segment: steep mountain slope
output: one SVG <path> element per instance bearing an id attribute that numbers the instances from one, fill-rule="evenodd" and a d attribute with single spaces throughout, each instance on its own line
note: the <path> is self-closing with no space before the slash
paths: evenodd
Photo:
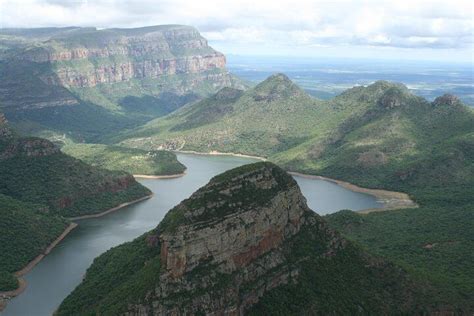
<path id="1" fill-rule="evenodd" d="M 74 216 L 89 213 L 98 213 L 114 206 L 148 195 L 150 191 L 135 181 L 132 176 L 124 172 L 114 172 L 90 166 L 81 161 L 64 154 L 50 142 L 44 139 L 31 137 L 25 138 L 15 136 L 7 125 L 5 119 L 1 116 L 3 123 L 0 123 L 0 176 L 2 180 L 0 184 L 0 193 L 22 201 L 40 204 L 47 206 L 50 212 L 66 216 Z"/>
<path id="2" fill-rule="evenodd" d="M 85 279 L 59 307 L 57 315 L 88 315 L 92 314 L 111 315 L 154 315 L 158 314 L 195 315 L 210 313 L 231 315 L 252 314 L 264 314 L 299 315 L 303 314 L 396 313 L 430 311 L 423 298 L 418 294 L 419 289 L 403 271 L 389 263 L 371 256 L 327 227 L 325 222 L 308 208 L 295 180 L 280 168 L 270 163 L 258 163 L 233 169 L 218 176 L 170 211 L 156 229 L 130 242 L 112 249 L 97 258 L 87 272 Z"/>
<path id="3" fill-rule="evenodd" d="M 64 217 L 98 213 L 123 203 L 147 196 L 151 192 L 135 181 L 132 176 L 123 172 L 113 172 L 93 167 L 60 152 L 58 148 L 45 139 L 29 137 L 25 138 L 20 137 L 11 130 L 4 116 L 0 113 L 0 251 L 0 291 L 15 290 L 19 283 L 12 273 L 20 270 L 44 251 L 65 230 L 69 223 Z M 0 297 L 0 310 L 4 305 L 4 300 Z"/>
<path id="4" fill-rule="evenodd" d="M 69 133 L 71 137 L 79 139 L 96 139 L 109 131 L 133 126 L 169 112 L 188 102 L 214 92 L 223 87 L 236 85 L 243 88 L 241 83 L 225 70 L 225 56 L 209 47 L 206 40 L 192 27 L 176 25 L 165 25 L 130 29 L 61 28 L 31 29 L 0 29 L 0 44 L 3 48 L 0 60 L 0 82 L 2 110 L 10 120 L 20 128 L 38 133 L 47 131 L 59 134 Z"/>
<path id="5" fill-rule="evenodd" d="M 0 252 L 2 255 L 0 261 L 0 291 L 15 290 L 18 286 L 18 282 L 13 273 L 21 269 L 28 264 L 31 260 L 44 251 L 68 226 L 68 222 L 64 219 L 49 212 L 46 207 L 42 205 L 23 202 L 14 199 L 0 193 L 0 212 L 1 216 L 0 225 Z"/>
<path id="6" fill-rule="evenodd" d="M 474 273 L 470 254 L 474 253 L 474 241 L 469 233 L 474 226 L 474 111 L 461 103 L 456 97 L 448 95 L 441 96 L 431 103 L 422 98 L 413 95 L 401 84 L 380 81 L 366 87 L 355 87 L 328 101 L 303 101 L 305 97 L 293 99 L 286 97 L 278 101 L 261 102 L 253 98 L 263 86 L 268 93 L 280 86 L 277 75 L 269 78 L 260 85 L 225 103 L 213 98 L 186 107 L 166 117 L 158 119 L 127 135 L 122 143 L 132 147 L 189 149 L 207 152 L 214 150 L 264 156 L 288 170 L 345 180 L 362 186 L 407 192 L 421 208 L 363 215 L 353 214 L 349 223 L 345 222 L 345 213 L 328 217 L 329 221 L 351 239 L 355 239 L 376 254 L 385 256 L 403 265 L 418 277 L 434 283 L 448 304 L 471 310 L 474 293 Z M 200 125 L 193 122 L 201 111 L 208 121 Z M 291 84 L 285 84 L 287 93 L 279 92 L 281 96 L 291 94 Z M 279 134 L 279 129 L 286 121 L 289 127 Z M 214 108 L 227 110 L 214 110 L 214 115 L 207 114 Z M 293 111 L 288 111 L 287 103 L 291 103 Z"/>
<path id="7" fill-rule="evenodd" d="M 172 175 L 181 174 L 185 171 L 186 167 L 178 161 L 174 153 L 167 151 L 147 151 L 138 149 L 128 148 L 117 146 L 111 146 L 99 144 L 71 144 L 61 148 L 62 152 L 81 160 L 91 165 L 110 170 L 118 170 L 127 172 L 136 175 Z"/>
<path id="8" fill-rule="evenodd" d="M 341 112 L 336 112 L 331 117 L 327 115 L 331 108 L 326 104 L 312 98 L 282 74 L 272 76 L 252 89 L 245 92 L 229 89 L 223 89 L 214 96 L 197 103 L 185 107 L 163 118 L 152 121 L 141 128 L 121 137 L 127 139 L 123 143 L 132 147 L 155 148 L 163 148 L 202 151 L 207 152 L 213 150 L 231 152 L 250 153 L 264 156 L 268 156 L 285 150 L 314 137 L 319 133 L 324 134 L 345 115 Z"/>
<path id="9" fill-rule="evenodd" d="M 456 98 L 448 95 L 438 98 L 432 103 L 413 95 L 403 86 L 386 82 L 378 82 L 365 88 L 355 88 L 346 92 L 332 101 L 335 106 L 354 108 L 358 113 L 353 114 L 336 127 L 329 137 L 316 141 L 312 139 L 286 152 L 277 155 L 273 158 L 290 169 L 296 169 L 345 179 L 364 185 L 398 189 L 410 186 L 412 190 L 430 182 L 430 186 L 441 186 L 449 184 L 461 184 L 474 178 L 472 147 L 474 143 L 474 113 Z M 364 103 L 368 104 L 363 111 L 358 110 Z"/>

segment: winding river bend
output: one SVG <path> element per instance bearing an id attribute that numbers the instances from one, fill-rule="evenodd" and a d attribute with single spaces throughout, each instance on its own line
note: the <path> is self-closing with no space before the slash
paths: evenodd
<path id="1" fill-rule="evenodd" d="M 185 177 L 169 179 L 144 179 L 139 181 L 151 189 L 155 194 L 151 199 L 129 206 L 100 218 L 96 218 L 78 221 L 79 226 L 74 230 L 47 256 L 29 273 L 25 277 L 28 284 L 25 292 L 10 301 L 4 311 L 0 313 L 3 316 L 36 316 L 51 315 L 64 298 L 78 285 L 94 258 L 112 247 L 131 240 L 156 226 L 168 210 L 193 193 L 197 189 L 207 183 L 211 177 L 231 168 L 257 161 L 252 159 L 228 156 L 213 156 L 178 154 L 178 159 L 188 167 Z M 343 209 L 359 210 L 380 207 L 381 203 L 372 196 L 348 190 L 332 182 L 295 176 L 308 202 L 309 207 L 322 215 L 331 213 Z"/>

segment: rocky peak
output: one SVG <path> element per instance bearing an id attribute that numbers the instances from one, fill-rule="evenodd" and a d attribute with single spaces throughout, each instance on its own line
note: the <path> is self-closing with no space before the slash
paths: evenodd
<path id="1" fill-rule="evenodd" d="M 306 93 L 302 90 L 288 78 L 285 74 L 279 73 L 272 75 L 262 82 L 255 87 L 255 93 L 253 97 L 255 101 L 263 101 L 270 102 L 282 99 L 294 97 L 306 96 Z"/>
<path id="2" fill-rule="evenodd" d="M 216 286 L 221 286 L 221 275 L 233 276 L 236 285 L 257 280 L 269 270 L 283 264 L 281 249 L 284 242 L 299 232 L 309 214 L 314 215 L 309 209 L 294 179 L 284 171 L 275 165 L 267 162 L 262 162 L 237 168 L 215 177 L 206 185 L 169 212 L 153 234 L 148 237 L 149 247 L 160 247 L 160 260 L 163 272 L 160 278 L 160 286 L 155 293 L 157 297 L 155 311 L 170 312 L 167 300 L 183 291 L 193 291 L 200 287 L 207 294 L 197 299 L 205 301 L 194 305 L 209 306 L 211 310 L 227 313 L 232 309 L 247 305 L 232 288 L 225 288 L 223 293 L 217 293 L 222 298 L 216 299 L 212 293 Z M 284 269 L 269 280 L 271 288 L 286 282 L 292 270 Z M 256 294 L 259 290 L 255 288 Z"/>
<path id="3" fill-rule="evenodd" d="M 3 113 L 0 113 L 0 125 L 5 125 L 7 123 L 7 119 L 5 117 Z"/>
<path id="4" fill-rule="evenodd" d="M 34 157 L 40 157 L 47 156 L 59 153 L 60 149 L 48 140 L 39 138 L 29 137 L 31 138 L 21 138 L 17 140 L 10 143 L 0 154 L 0 159 L 7 159 L 19 156 Z"/>
<path id="5" fill-rule="evenodd" d="M 461 102 L 457 96 L 449 94 L 444 94 L 444 95 L 437 97 L 432 103 L 433 106 L 439 106 L 443 105 L 454 106 L 460 104 Z"/>
<path id="6" fill-rule="evenodd" d="M 295 180 L 279 167 L 269 162 L 261 162 L 236 168 L 212 178 L 208 184 L 197 191 L 189 198 L 185 200 L 179 205 L 170 211 L 160 224 L 159 229 L 163 232 L 174 232 L 181 226 L 193 225 L 197 223 L 221 221 L 231 214 L 231 216 L 266 205 L 273 198 L 281 192 L 291 188 L 299 190 Z"/>
<path id="7" fill-rule="evenodd" d="M 378 100 L 378 105 L 384 108 L 389 109 L 395 108 L 400 106 L 403 105 L 404 101 L 403 93 L 398 89 L 392 87 L 392 88 L 387 89 L 381 96 Z"/>
<path id="8" fill-rule="evenodd" d="M 0 141 L 2 141 L 6 139 L 11 137 L 12 135 L 10 128 L 8 126 L 8 122 L 3 113 L 0 113 Z"/>

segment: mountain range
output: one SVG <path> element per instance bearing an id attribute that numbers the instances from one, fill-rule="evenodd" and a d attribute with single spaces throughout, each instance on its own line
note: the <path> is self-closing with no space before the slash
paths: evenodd
<path id="1" fill-rule="evenodd" d="M 469 298 L 474 297 L 474 288 L 471 281 L 474 277 L 470 262 L 474 251 L 474 244 L 468 232 L 474 229 L 473 207 L 474 183 L 474 111 L 460 102 L 454 95 L 443 95 L 431 102 L 411 94 L 403 84 L 379 81 L 367 86 L 355 87 L 328 101 L 313 99 L 282 74 L 276 74 L 247 91 L 225 88 L 209 98 L 186 106 L 164 117 L 156 119 L 133 130 L 123 132 L 109 140 L 126 146 L 149 149 L 189 150 L 203 152 L 219 151 L 262 156 L 290 171 L 323 176 L 350 182 L 359 186 L 405 192 L 418 204 L 419 208 L 376 213 L 365 215 L 342 212 L 327 217 L 328 222 L 351 239 L 358 241 L 375 253 L 390 259 L 411 270 L 414 275 L 433 283 L 439 290 L 439 300 L 469 310 L 473 308 Z M 451 268 L 454 259 L 457 269 Z"/>
<path id="2" fill-rule="evenodd" d="M 197 30 L 189 26 L 167 25 L 131 29 L 59 28 L 0 29 L 0 112 L 0 158 L 0 187 L 1 235 L 0 290 L 10 290 L 19 286 L 14 274 L 42 252 L 70 225 L 68 218 L 99 213 L 124 203 L 147 197 L 151 192 L 136 181 L 130 173 L 153 175 L 181 174 L 185 168 L 171 151 L 222 152 L 264 157 L 269 161 L 245 166 L 221 174 L 168 212 L 156 228 L 135 240 L 112 249 L 95 259 L 82 283 L 63 301 L 56 314 L 146 315 L 163 314 L 285 314 L 469 314 L 474 310 L 474 239 L 474 111 L 453 95 L 445 94 L 430 102 L 411 93 L 403 84 L 385 81 L 352 88 L 329 100 L 314 99 L 283 74 L 274 74 L 252 88 L 225 70 L 225 56 L 211 48 Z M 418 207 L 363 214 L 345 210 L 322 217 L 309 210 L 297 184 L 285 171 L 329 177 L 370 188 L 407 192 Z"/>

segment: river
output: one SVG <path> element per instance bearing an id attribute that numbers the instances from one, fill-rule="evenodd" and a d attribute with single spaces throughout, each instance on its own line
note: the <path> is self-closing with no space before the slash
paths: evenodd
<path id="1" fill-rule="evenodd" d="M 47 256 L 29 273 L 25 277 L 28 284 L 25 292 L 10 301 L 4 311 L 0 313 L 3 316 L 36 316 L 51 315 L 64 298 L 78 285 L 94 258 L 112 247 L 131 240 L 156 226 L 168 210 L 190 195 L 197 189 L 207 183 L 211 177 L 231 168 L 256 161 L 252 159 L 228 156 L 213 156 L 178 154 L 178 159 L 188 168 L 185 176 L 171 179 L 144 179 L 139 181 L 154 192 L 154 196 L 150 199 L 124 208 L 103 217 L 78 221 L 79 226 L 74 230 Z M 374 197 L 369 195 L 350 191 L 332 182 L 295 176 L 308 202 L 309 207 L 322 215 L 331 213 L 343 209 L 358 210 L 382 206 Z"/>

